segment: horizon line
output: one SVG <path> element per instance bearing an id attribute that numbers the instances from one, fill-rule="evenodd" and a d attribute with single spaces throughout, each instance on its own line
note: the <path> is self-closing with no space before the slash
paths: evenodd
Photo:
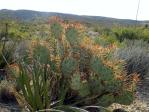
<path id="1" fill-rule="evenodd" d="M 101 17 L 106 18 L 117 19 L 126 20 L 139 21 L 149 21 L 149 20 L 146 20 L 142 19 L 140 20 L 139 18 L 139 20 L 128 18 L 121 18 L 113 17 L 105 16 L 93 15 L 89 15 L 83 14 L 85 15 L 73 13 L 69 13 L 65 12 L 67 13 L 63 12 L 60 12 L 56 11 L 58 12 L 50 11 L 45 11 L 30 9 L 13 9 L 3 8 L 1 9 L 0 10 L 5 10 L 18 11 L 20 10 L 29 11 L 41 12 L 46 13 L 55 13 L 66 14 L 70 15 L 83 16 L 96 17 Z"/>

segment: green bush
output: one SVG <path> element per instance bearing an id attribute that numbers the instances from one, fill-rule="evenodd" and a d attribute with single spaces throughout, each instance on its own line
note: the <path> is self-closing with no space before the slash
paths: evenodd
<path id="1" fill-rule="evenodd" d="M 94 40 L 95 44 L 100 45 L 104 47 L 106 47 L 113 44 L 119 45 L 120 42 L 119 42 L 114 34 L 109 35 L 105 34 L 103 35 L 102 35 L 99 37 L 94 38 Z"/>
<path id="2" fill-rule="evenodd" d="M 135 28 L 131 27 L 127 28 L 119 28 L 113 29 L 113 31 L 117 39 L 121 42 L 122 42 L 126 39 L 133 40 L 137 40 L 135 39 L 140 40 L 144 40 L 148 42 L 149 42 L 149 29 L 145 29 L 140 27 Z"/>

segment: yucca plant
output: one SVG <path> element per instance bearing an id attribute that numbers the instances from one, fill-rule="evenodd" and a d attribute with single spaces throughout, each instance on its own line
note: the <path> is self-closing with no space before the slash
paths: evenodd
<path id="1" fill-rule="evenodd" d="M 40 110 L 41 109 L 48 108 L 48 107 L 50 103 L 49 92 L 48 88 L 49 84 L 48 79 L 49 81 L 48 77 L 49 73 L 48 68 L 48 56 L 49 56 L 46 48 L 41 46 L 37 46 L 34 50 L 33 52 L 33 56 L 34 58 L 29 57 L 25 57 L 29 59 L 27 60 L 33 60 L 31 61 L 27 61 L 22 59 L 22 61 L 19 61 L 19 67 L 20 71 L 19 76 L 17 79 L 17 82 L 20 87 L 21 88 L 23 97 L 24 97 L 28 104 L 28 108 L 32 111 Z"/>

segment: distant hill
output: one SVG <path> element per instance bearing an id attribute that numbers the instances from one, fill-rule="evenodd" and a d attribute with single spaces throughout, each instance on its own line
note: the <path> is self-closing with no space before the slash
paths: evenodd
<path id="1" fill-rule="evenodd" d="M 83 22 L 91 24 L 98 24 L 107 26 L 116 25 L 114 24 L 119 25 L 135 25 L 136 23 L 136 21 L 135 20 L 123 19 L 110 18 L 106 17 L 98 16 L 87 16 L 81 15 L 83 16 L 78 15 L 68 14 L 52 12 L 43 12 L 28 10 L 13 10 L 4 9 L 0 10 L 0 20 L 5 19 L 15 19 L 20 21 L 29 22 L 31 21 L 40 19 L 41 20 L 48 20 L 49 17 L 54 16 L 58 16 L 66 20 L 71 20 Z M 149 21 L 138 21 L 138 24 L 149 24 Z"/>

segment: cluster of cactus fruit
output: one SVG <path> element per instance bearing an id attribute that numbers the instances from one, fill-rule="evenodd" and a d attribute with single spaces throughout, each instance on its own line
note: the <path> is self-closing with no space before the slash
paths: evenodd
<path id="1" fill-rule="evenodd" d="M 22 58 L 19 63 L 20 71 L 20 75 L 18 78 L 18 82 L 21 87 L 24 96 L 30 107 L 29 108 L 33 111 L 42 109 L 49 108 L 49 104 L 53 101 L 59 101 L 58 104 L 77 106 L 90 105 L 94 105 L 106 107 L 110 105 L 115 102 L 118 103 L 128 105 L 133 101 L 134 94 L 133 91 L 125 87 L 125 83 L 124 79 L 118 79 L 115 75 L 115 71 L 112 67 L 108 66 L 104 63 L 102 58 L 98 55 L 94 54 L 94 52 L 83 44 L 83 38 L 80 34 L 76 27 L 72 26 L 65 28 L 62 25 L 66 23 L 60 23 L 56 21 L 52 21 L 50 25 L 51 29 L 51 37 L 47 43 L 50 45 L 39 45 L 33 48 L 32 53 L 28 55 L 28 60 L 32 60 L 26 62 L 26 57 L 22 63 Z M 122 70 L 119 74 L 123 73 Z"/>

